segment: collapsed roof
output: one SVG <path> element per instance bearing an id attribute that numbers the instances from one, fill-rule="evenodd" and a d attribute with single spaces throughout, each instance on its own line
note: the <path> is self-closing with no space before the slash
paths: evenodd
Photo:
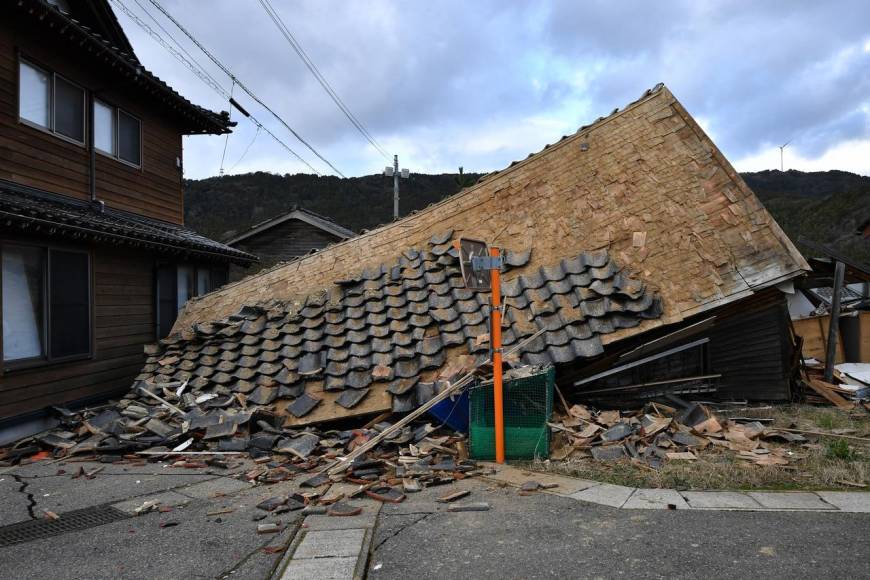
<path id="1" fill-rule="evenodd" d="M 247 278 L 188 303 L 175 326 L 180 333 L 155 354 L 140 379 L 166 381 L 196 373 L 195 389 L 212 390 L 223 404 L 235 393 L 250 393 L 249 402 L 270 405 L 283 397 L 292 424 L 417 404 L 431 394 L 432 381 L 450 374 L 451 362 L 487 350 L 484 298 L 461 287 L 448 240 L 465 235 L 513 250 L 505 277 L 506 341 L 515 341 L 545 327 L 546 333 L 524 352 L 524 363 L 566 362 L 599 354 L 605 345 L 731 303 L 803 273 L 809 266 L 747 186 L 672 94 L 660 84 L 623 110 L 605 117 L 501 172 L 486 176 L 475 186 L 397 222 Z"/>
<path id="2" fill-rule="evenodd" d="M 394 263 L 367 269 L 337 283 L 327 291 L 309 296 L 299 309 L 278 303 L 243 309 L 236 315 L 216 323 L 198 324 L 190 331 L 163 341 L 164 349 L 153 354 L 138 379 L 157 384 L 189 381 L 189 403 L 204 394 L 215 396 L 209 406 L 235 405 L 237 393 L 245 396 L 245 404 L 273 405 L 290 415 L 290 425 L 388 409 L 398 412 L 410 411 L 434 396 L 442 385 L 461 372 L 452 360 L 464 360 L 469 367 L 483 362 L 488 352 L 488 293 L 465 289 L 456 251 L 451 245 L 452 230 L 434 236 L 422 250 L 409 249 Z M 507 348 L 543 330 L 542 334 L 526 345 L 519 357 L 522 364 L 549 365 L 602 354 L 602 336 L 660 317 L 662 303 L 639 279 L 630 276 L 604 251 L 576 255 L 513 279 L 504 286 L 506 310 L 502 341 Z M 508 252 L 505 269 L 525 266 L 531 258 L 531 251 Z M 322 402 L 324 407 L 309 417 Z"/>

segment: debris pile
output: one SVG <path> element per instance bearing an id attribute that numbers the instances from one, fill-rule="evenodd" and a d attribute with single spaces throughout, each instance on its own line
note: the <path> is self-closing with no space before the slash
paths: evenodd
<path id="1" fill-rule="evenodd" d="M 818 404 L 832 404 L 843 410 L 850 410 L 862 407 L 870 412 L 870 364 L 860 363 L 843 363 L 835 366 L 833 375 L 838 384 L 833 384 L 825 381 L 823 376 L 824 364 L 816 359 L 803 359 L 804 372 L 802 378 L 804 396 L 807 402 Z"/>
<path id="2" fill-rule="evenodd" d="M 787 465 L 794 456 L 793 452 L 781 447 L 767 447 L 766 442 L 804 443 L 806 438 L 792 430 L 769 428 L 755 418 L 722 420 L 702 404 L 692 403 L 682 410 L 656 403 L 650 403 L 640 410 L 629 412 L 615 410 L 601 411 L 582 405 L 573 405 L 565 415 L 550 424 L 554 437 L 552 458 L 559 460 L 575 457 L 589 457 L 603 461 L 611 461 L 627 458 L 643 463 L 654 469 L 659 469 L 667 461 L 695 461 L 705 449 L 718 447 L 736 452 L 737 458 L 758 465 Z"/>
<path id="3" fill-rule="evenodd" d="M 131 394 L 117 403 L 76 413 L 60 409 L 61 427 L 21 441 L 9 449 L 0 450 L 0 461 L 11 464 L 49 449 L 53 458 L 90 459 L 106 463 L 171 459 L 173 467 L 204 467 L 227 468 L 232 457 L 249 456 L 255 463 L 242 477 L 248 481 L 269 484 L 298 478 L 302 488 L 316 488 L 339 479 L 363 486 L 361 490 L 383 501 L 395 501 L 402 493 L 418 491 L 424 487 L 446 484 L 478 473 L 476 465 L 469 460 L 464 435 L 451 433 L 424 421 L 413 423 L 393 432 L 367 454 L 356 458 L 343 476 L 330 478 L 324 471 L 339 457 L 346 455 L 393 425 L 385 421 L 361 428 L 322 430 L 311 427 L 301 430 L 283 427 L 283 417 L 263 410 L 210 409 L 205 401 L 186 412 L 145 388 L 140 399 Z"/>

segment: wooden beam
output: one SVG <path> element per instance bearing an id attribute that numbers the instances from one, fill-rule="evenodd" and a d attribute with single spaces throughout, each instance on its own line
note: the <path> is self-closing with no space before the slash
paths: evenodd
<path id="1" fill-rule="evenodd" d="M 835 386 L 821 380 L 812 378 L 807 378 L 806 383 L 811 389 L 842 410 L 850 410 L 854 408 L 854 404 L 849 401 L 834 391 Z"/>

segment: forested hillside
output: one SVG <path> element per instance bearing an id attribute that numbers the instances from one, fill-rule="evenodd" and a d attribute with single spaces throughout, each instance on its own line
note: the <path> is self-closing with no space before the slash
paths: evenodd
<path id="1" fill-rule="evenodd" d="M 357 232 L 389 222 L 392 218 L 392 179 L 377 175 L 343 179 L 332 176 L 319 177 L 305 174 L 281 175 L 257 173 L 185 181 L 185 213 L 188 227 L 214 238 L 223 239 L 252 225 L 285 212 L 297 205 L 330 217 L 336 222 Z M 855 260 L 870 264 L 870 242 L 855 235 L 856 229 L 870 218 L 870 178 L 842 171 L 815 172 L 809 173 L 791 170 L 744 173 L 743 177 L 794 242 L 805 252 L 798 240 L 800 236 L 833 246 Z M 401 215 L 425 207 L 457 192 L 460 188 L 460 177 L 455 174 L 412 174 L 410 178 L 401 182 Z M 466 174 L 461 179 L 466 184 L 474 183 L 480 175 Z"/>

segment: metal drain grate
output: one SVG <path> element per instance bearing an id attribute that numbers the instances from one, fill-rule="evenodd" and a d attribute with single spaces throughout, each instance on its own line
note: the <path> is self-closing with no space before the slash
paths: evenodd
<path id="1" fill-rule="evenodd" d="M 69 532 L 82 530 L 114 522 L 130 517 L 129 515 L 110 506 L 96 506 L 60 514 L 60 518 L 56 520 L 44 519 L 30 520 L 0 527 L 0 547 L 28 542 Z"/>

